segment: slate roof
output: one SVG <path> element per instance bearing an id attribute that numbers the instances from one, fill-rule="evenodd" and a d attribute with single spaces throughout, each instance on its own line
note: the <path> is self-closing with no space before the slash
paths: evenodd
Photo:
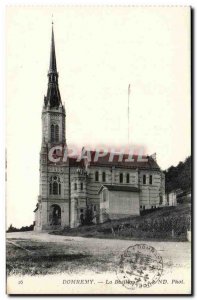
<path id="1" fill-rule="evenodd" d="M 96 160 L 95 162 L 95 158 L 97 158 L 97 155 L 96 151 L 89 151 L 89 156 L 87 153 L 87 157 L 88 165 L 91 166 L 118 168 L 135 169 L 152 170 L 156 170 L 160 171 L 160 168 L 155 160 L 150 156 L 144 156 L 140 157 L 136 155 L 132 156 L 133 161 L 127 161 L 129 156 L 128 154 L 123 154 L 123 156 L 122 161 L 119 161 L 119 155 L 115 154 L 114 155 L 112 160 L 110 162 L 110 153 L 108 152 L 105 156 L 101 157 L 98 157 L 97 162 Z M 81 168 L 85 167 L 86 163 L 84 158 L 78 161 L 78 157 L 69 157 L 68 159 L 70 168 L 71 167 L 77 167 Z M 60 165 L 62 164 L 62 160 L 60 159 L 61 160 L 55 164 Z M 62 158 L 62 154 L 60 154 L 59 157 Z M 53 161 L 48 163 L 53 164 Z M 142 158 L 143 160 L 140 159 Z"/>
<path id="2" fill-rule="evenodd" d="M 61 99 L 61 97 L 58 84 L 58 75 L 56 61 L 55 45 L 54 36 L 53 25 L 52 28 L 51 42 L 50 59 L 48 76 L 48 83 L 47 94 L 44 98 L 45 107 L 46 105 L 47 107 L 48 103 L 50 104 L 50 108 L 55 108 L 59 107 L 60 104 L 62 104 Z"/>
<path id="3" fill-rule="evenodd" d="M 144 159 L 142 160 L 141 161 L 139 156 L 135 155 L 133 155 L 133 161 L 127 161 L 129 156 L 128 154 L 123 154 L 123 156 L 122 161 L 119 161 L 119 155 L 115 154 L 114 155 L 112 160 L 110 162 L 110 153 L 108 152 L 105 156 L 101 157 L 100 158 L 99 156 L 97 161 L 95 161 L 96 151 L 89 151 L 89 163 L 87 163 L 91 166 L 112 167 L 126 168 L 131 169 L 139 169 L 156 170 L 160 170 L 160 168 L 155 160 L 150 156 L 143 156 L 140 158 Z M 77 162 L 77 158 L 73 158 L 69 158 L 69 162 L 70 160 L 71 159 L 71 164 L 69 165 L 77 166 L 81 165 L 81 162 Z"/>
<path id="4" fill-rule="evenodd" d="M 139 188 L 134 187 L 126 185 L 114 185 L 116 184 L 111 185 L 105 184 L 107 185 L 101 185 L 103 186 L 99 189 L 98 193 L 100 193 L 101 192 L 103 188 L 107 188 L 110 191 L 123 191 L 128 192 L 126 191 L 131 192 L 138 192 L 140 191 Z"/>
<path id="5" fill-rule="evenodd" d="M 84 160 L 83 159 L 79 161 L 77 159 L 79 158 L 75 157 L 69 157 L 69 166 L 75 167 L 79 167 L 83 168 L 84 166 Z"/>

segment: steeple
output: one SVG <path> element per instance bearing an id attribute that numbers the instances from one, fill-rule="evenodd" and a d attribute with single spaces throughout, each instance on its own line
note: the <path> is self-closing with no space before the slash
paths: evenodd
<path id="1" fill-rule="evenodd" d="M 52 29 L 51 42 L 51 46 L 50 59 L 49 72 L 55 72 L 57 73 L 56 61 L 55 46 L 54 37 L 53 22 L 52 23 Z"/>
<path id="2" fill-rule="evenodd" d="M 52 29 L 51 42 L 50 59 L 48 75 L 48 86 L 47 95 L 44 99 L 44 102 L 45 106 L 49 106 L 51 108 L 57 108 L 62 104 L 59 90 L 58 81 L 58 75 L 56 62 L 55 45 L 54 37 L 53 22 L 52 23 Z"/>

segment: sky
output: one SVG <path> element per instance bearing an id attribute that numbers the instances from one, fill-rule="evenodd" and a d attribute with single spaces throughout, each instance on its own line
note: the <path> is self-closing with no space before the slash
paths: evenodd
<path id="1" fill-rule="evenodd" d="M 6 22 L 6 99 L 7 126 L 6 130 L 8 167 L 7 172 L 7 225 L 12 224 L 18 227 L 32 224 L 34 217 L 33 211 L 35 208 L 39 191 L 39 153 L 41 145 L 41 114 L 44 96 L 47 90 L 47 75 L 49 64 L 52 13 L 53 15 L 57 64 L 61 97 L 66 109 L 66 136 L 68 145 L 76 145 L 80 148 L 87 145 L 93 148 L 98 145 L 104 145 L 116 147 L 127 145 L 128 141 L 128 85 L 131 84 L 130 102 L 130 145 L 143 146 L 147 154 L 157 153 L 157 160 L 161 168 L 165 169 L 184 160 L 191 152 L 190 128 L 191 124 L 190 97 L 190 16 L 189 8 L 183 7 L 74 7 L 45 7 L 19 7 L 7 7 Z"/>

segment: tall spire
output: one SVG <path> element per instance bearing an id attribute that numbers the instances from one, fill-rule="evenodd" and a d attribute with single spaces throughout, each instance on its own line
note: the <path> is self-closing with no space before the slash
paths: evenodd
<path id="1" fill-rule="evenodd" d="M 49 73 L 52 72 L 57 72 L 56 61 L 55 47 L 54 34 L 53 25 L 53 21 L 52 24 L 52 28 L 51 43 L 50 59 L 49 72 Z"/>
<path id="2" fill-rule="evenodd" d="M 51 44 L 50 57 L 50 61 L 48 75 L 48 84 L 47 95 L 44 99 L 45 106 L 49 106 L 51 108 L 58 108 L 61 103 L 62 105 L 61 99 L 58 83 L 58 75 L 56 63 L 55 44 L 54 38 L 53 21 L 52 23 L 52 27 Z"/>

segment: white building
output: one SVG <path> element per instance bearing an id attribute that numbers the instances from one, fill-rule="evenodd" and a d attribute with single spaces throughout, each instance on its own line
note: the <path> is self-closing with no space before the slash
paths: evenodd
<path id="1" fill-rule="evenodd" d="M 108 219 L 119 218 L 132 215 L 139 215 L 141 210 L 159 207 L 163 204 L 165 189 L 165 178 L 155 159 L 150 156 L 142 157 L 147 161 L 139 161 L 137 156 L 133 156 L 133 161 L 127 161 L 128 155 L 124 154 L 121 163 L 118 155 L 113 155 L 112 161 L 109 160 L 110 153 L 109 153 L 95 161 L 96 152 L 92 151 L 90 153 L 91 160 L 83 159 L 78 162 L 76 158 L 70 157 L 67 161 L 53 162 L 48 159 L 48 152 L 55 146 L 60 146 L 67 149 L 65 123 L 66 125 L 66 112 L 60 96 L 58 81 L 59 76 L 57 71 L 53 27 L 52 33 L 49 70 L 48 75 L 48 85 L 47 94 L 44 98 L 42 113 L 42 141 L 40 155 L 40 188 L 37 205 L 35 211 L 35 230 L 51 229 L 68 226 L 75 227 L 83 223 L 86 217 L 87 210 L 92 210 L 93 222 L 102 222 Z M 54 156 L 59 156 L 58 152 L 54 152 Z"/>

